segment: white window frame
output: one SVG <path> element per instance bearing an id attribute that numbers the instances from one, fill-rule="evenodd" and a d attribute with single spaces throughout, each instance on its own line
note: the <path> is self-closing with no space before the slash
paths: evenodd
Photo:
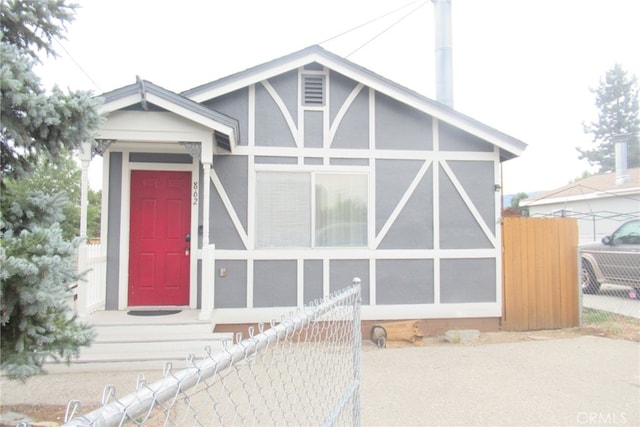
<path id="1" fill-rule="evenodd" d="M 370 237 L 368 232 L 370 225 L 370 212 L 371 208 L 369 187 L 370 183 L 370 177 L 368 172 L 362 171 L 345 171 L 308 169 L 288 170 L 284 170 L 262 169 L 256 171 L 256 175 L 255 196 L 257 201 L 258 182 L 261 173 L 298 173 L 311 175 L 309 184 L 311 217 L 309 229 L 309 246 L 261 246 L 257 243 L 260 241 L 258 234 L 257 218 L 260 214 L 257 207 L 258 203 L 255 204 L 256 214 L 255 240 L 256 248 L 262 250 L 297 248 L 310 249 L 325 249 L 332 248 L 347 249 L 351 248 L 358 249 L 365 249 L 369 247 L 369 241 Z M 366 182 L 363 196 L 366 200 L 367 211 L 366 218 L 366 227 L 365 240 L 362 245 L 354 246 L 316 246 L 316 209 L 317 205 L 316 182 L 316 177 L 320 175 L 365 176 Z"/>

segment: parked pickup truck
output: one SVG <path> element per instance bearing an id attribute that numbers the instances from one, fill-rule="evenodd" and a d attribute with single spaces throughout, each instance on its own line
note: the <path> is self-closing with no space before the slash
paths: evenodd
<path id="1" fill-rule="evenodd" d="M 624 223 L 609 236 L 603 237 L 602 242 L 582 245 L 580 247 L 582 269 L 581 274 L 581 285 L 584 293 L 597 293 L 603 283 L 627 286 L 636 289 L 636 294 L 640 294 L 640 219 L 634 219 Z"/>

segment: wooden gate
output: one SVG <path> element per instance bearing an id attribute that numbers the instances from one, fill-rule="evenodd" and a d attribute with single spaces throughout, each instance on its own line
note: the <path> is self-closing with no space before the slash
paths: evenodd
<path id="1" fill-rule="evenodd" d="M 579 326 L 578 261 L 577 257 L 578 233 L 577 220 L 570 218 L 528 218 L 508 217 L 503 219 L 503 307 L 502 330 L 518 331 L 565 328 Z"/>

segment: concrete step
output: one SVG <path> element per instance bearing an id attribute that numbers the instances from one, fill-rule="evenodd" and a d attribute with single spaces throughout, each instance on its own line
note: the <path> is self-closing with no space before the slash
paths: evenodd
<path id="1" fill-rule="evenodd" d="M 97 333 L 92 345 L 81 349 L 80 357 L 71 361 L 71 365 L 80 365 L 121 362 L 184 361 L 191 353 L 197 358 L 203 357 L 207 346 L 213 355 L 223 349 L 223 340 L 233 340 L 233 333 L 213 333 L 211 322 L 198 320 L 197 311 L 186 310 L 178 314 L 170 316 L 131 316 L 124 312 L 99 312 L 85 320 L 92 325 Z"/>
<path id="2" fill-rule="evenodd" d="M 139 324 L 95 325 L 94 327 L 97 333 L 95 343 L 112 342 L 141 342 L 164 341 L 177 341 L 201 339 L 205 340 L 214 336 L 209 323 L 197 323 L 193 324 L 165 324 L 161 325 Z M 218 340 L 223 338 L 217 334 Z"/>
<path id="3" fill-rule="evenodd" d="M 134 342 L 94 342 L 91 347 L 83 348 L 81 351 L 80 358 L 71 362 L 74 363 L 94 363 L 134 361 L 144 362 L 149 361 L 168 361 L 185 360 L 189 354 L 193 354 L 197 358 L 201 358 L 205 353 L 205 349 L 208 345 L 213 355 L 223 349 L 222 339 L 208 339 L 210 340 L 196 339 L 198 340 L 172 341 Z"/>

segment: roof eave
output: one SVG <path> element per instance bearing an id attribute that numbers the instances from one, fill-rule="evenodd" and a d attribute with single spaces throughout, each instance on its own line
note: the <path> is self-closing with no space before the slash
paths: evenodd
<path id="1" fill-rule="evenodd" d="M 523 141 L 516 139 L 453 109 L 383 77 L 363 67 L 327 51 L 319 46 L 312 46 L 305 49 L 206 84 L 185 91 L 180 94 L 198 103 L 206 101 L 305 65 L 312 62 L 316 62 L 328 68 L 353 79 L 379 92 L 392 97 L 425 113 L 459 128 L 491 143 L 500 149 L 500 161 L 506 161 L 519 156 L 523 153 L 527 146 Z"/>
<path id="2" fill-rule="evenodd" d="M 171 112 L 177 114 L 211 129 L 215 131 L 219 131 L 229 135 L 233 148 L 239 144 L 239 124 L 237 120 L 199 104 L 183 96 L 170 91 L 147 81 L 139 80 L 138 82 L 101 95 L 104 101 L 100 108 L 101 113 L 109 113 L 139 103 L 150 102 Z"/>

